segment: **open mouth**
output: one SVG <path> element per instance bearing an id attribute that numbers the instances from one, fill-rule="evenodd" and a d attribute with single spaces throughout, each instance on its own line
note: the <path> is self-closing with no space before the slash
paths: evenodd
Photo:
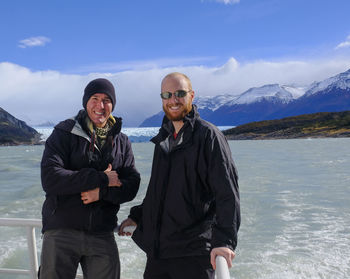
<path id="1" fill-rule="evenodd" d="M 182 106 L 181 105 L 178 105 L 174 106 L 168 106 L 168 109 L 171 111 L 176 111 L 180 110 Z"/>
<path id="2" fill-rule="evenodd" d="M 105 115 L 103 114 L 105 113 L 101 112 L 94 111 L 95 114 L 101 116 Z"/>

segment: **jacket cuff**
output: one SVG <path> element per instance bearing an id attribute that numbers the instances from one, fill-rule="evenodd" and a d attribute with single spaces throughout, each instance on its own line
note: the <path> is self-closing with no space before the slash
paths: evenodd
<path id="1" fill-rule="evenodd" d="M 142 217 L 142 207 L 140 206 L 135 206 L 131 208 L 130 213 L 128 217 L 129 218 L 133 220 L 136 224 L 139 224 Z"/>
<path id="2" fill-rule="evenodd" d="M 109 181 L 107 174 L 106 174 L 103 172 L 99 172 L 100 179 L 101 181 L 101 185 L 100 183 L 99 188 L 102 188 L 100 189 L 108 187 Z"/>
<path id="3" fill-rule="evenodd" d="M 234 251 L 237 245 L 237 238 L 229 231 L 231 230 L 218 230 L 220 229 L 214 227 L 213 229 L 213 233 L 211 243 L 211 247 L 212 249 L 218 247 L 225 247 L 229 248 Z"/>

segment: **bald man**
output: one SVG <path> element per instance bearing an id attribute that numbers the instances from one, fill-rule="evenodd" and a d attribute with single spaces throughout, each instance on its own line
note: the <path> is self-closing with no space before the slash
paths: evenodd
<path id="1" fill-rule="evenodd" d="M 215 258 L 219 255 L 223 255 L 231 268 L 237 244 L 237 234 L 240 224 L 240 207 L 238 177 L 229 146 L 223 134 L 212 124 L 200 118 L 196 106 L 192 104 L 194 95 L 190 79 L 182 73 L 171 73 L 164 78 L 161 84 L 161 95 L 163 108 L 165 115 L 159 133 L 151 140 L 155 146 L 151 176 L 147 192 L 142 204 L 131 209 L 129 217 L 121 224 L 120 235 L 130 234 L 123 231 L 126 226 L 133 225 L 137 227 L 132 237 L 139 247 L 147 253 L 147 262 L 144 274 L 145 279 L 169 278 L 176 279 L 192 278 L 201 279 L 215 278 Z"/>

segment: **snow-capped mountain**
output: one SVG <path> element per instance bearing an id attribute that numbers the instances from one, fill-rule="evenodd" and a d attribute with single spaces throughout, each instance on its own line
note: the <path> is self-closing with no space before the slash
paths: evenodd
<path id="1" fill-rule="evenodd" d="M 238 96 L 228 95 L 230 94 L 224 94 L 226 95 L 208 96 L 199 96 L 194 98 L 194 102 L 192 103 L 196 104 L 198 109 L 208 109 L 212 111 L 216 110 L 223 105 L 227 104 L 232 102 L 238 98 Z"/>
<path id="2" fill-rule="evenodd" d="M 262 101 L 263 100 L 278 101 L 284 103 L 288 103 L 293 100 L 298 98 L 305 93 L 305 88 L 298 88 L 290 86 L 285 86 L 277 84 L 269 84 L 259 87 L 255 87 L 248 90 L 243 93 L 230 103 L 227 103 L 227 105 L 244 104 L 249 104 Z"/>
<path id="3" fill-rule="evenodd" d="M 334 112 L 346 110 L 350 110 L 350 70 L 319 82 L 315 82 L 308 87 L 299 87 L 275 84 L 270 84 L 259 87 L 251 88 L 237 96 L 227 94 L 210 97 L 197 97 L 194 102 L 197 106 L 201 117 L 217 125 L 238 125 L 254 121 L 268 120 L 281 118 L 289 116 L 319 112 Z M 164 114 L 160 113 L 147 119 L 141 125 L 142 127 L 149 126 L 160 126 L 161 120 Z"/>
<path id="4" fill-rule="evenodd" d="M 341 111 L 350 110 L 350 70 L 347 71 L 319 82 L 312 83 L 305 94 L 293 102 L 283 110 L 273 115 L 276 118 L 310 113 L 323 112 L 339 112 Z"/>
<path id="5" fill-rule="evenodd" d="M 350 69 L 347 71 L 334 76 L 320 82 L 315 82 L 310 85 L 310 87 L 305 94 L 305 96 L 310 96 L 319 92 L 327 92 L 332 90 L 335 89 L 345 90 L 350 89 Z"/>
<path id="6" fill-rule="evenodd" d="M 240 95 L 235 96 L 227 94 L 223 95 L 211 96 L 199 96 L 194 99 L 194 104 L 196 104 L 199 109 L 208 109 L 214 111 L 221 107 L 225 105 L 230 106 L 238 104 L 250 104 L 255 102 L 259 102 L 263 100 L 278 101 L 284 103 L 288 103 L 295 99 L 299 98 L 301 96 L 305 93 L 305 88 L 301 87 L 297 87 L 275 84 L 269 84 L 259 87 L 251 88 Z"/>
<path id="7" fill-rule="evenodd" d="M 201 117 L 207 120 L 221 126 L 237 125 L 249 122 L 271 119 L 274 119 L 273 115 L 282 110 L 287 106 L 305 93 L 305 88 L 299 88 L 292 86 L 288 86 L 276 84 L 270 84 L 259 87 L 251 88 L 235 98 L 230 102 L 225 103 L 212 113 Z"/>

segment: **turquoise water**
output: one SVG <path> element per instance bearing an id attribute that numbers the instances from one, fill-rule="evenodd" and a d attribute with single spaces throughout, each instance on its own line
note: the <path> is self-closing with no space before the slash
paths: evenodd
<path id="1" fill-rule="evenodd" d="M 239 234 L 239 241 L 236 258 L 230 272 L 232 278 L 350 278 L 350 153 L 350 139 L 320 139 L 302 140 L 247 141 L 233 141 L 229 142 L 238 171 L 241 196 L 242 224 Z M 18 147 L 0 147 L 0 217 L 39 218 L 44 195 L 40 185 L 40 172 L 39 168 L 43 146 L 20 146 Z M 0 227 L 0 266 L 10 268 L 29 268 L 25 237 L 25 230 Z M 129 238 L 117 236 L 122 265 L 122 279 L 141 279 L 145 262 L 145 256 Z M 140 202 L 144 196 L 149 177 L 153 152 L 153 143 L 133 143 L 136 164 L 142 176 L 141 188 L 135 200 L 122 206 L 119 216 L 120 220 L 127 216 L 130 207 Z M 26 278 L 27 277 L 5 275 L 1 274 L 0 279 Z M 36 233 L 39 252 L 41 247 L 40 231 Z"/>

